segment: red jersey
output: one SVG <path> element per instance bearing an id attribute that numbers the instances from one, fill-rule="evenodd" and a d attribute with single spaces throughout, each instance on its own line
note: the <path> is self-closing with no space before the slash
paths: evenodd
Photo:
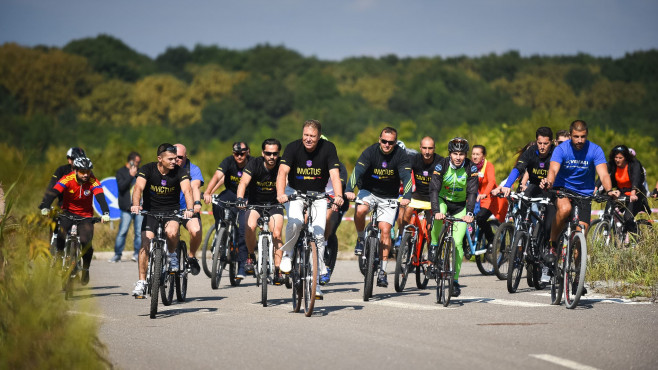
<path id="1" fill-rule="evenodd" d="M 66 210 L 73 214 L 83 217 L 93 217 L 93 196 L 104 193 L 102 187 L 97 179 L 91 174 L 88 182 L 79 184 L 74 170 L 68 174 L 64 176 L 57 182 L 53 188 L 58 192 L 63 194 L 63 200 L 62 209 Z"/>

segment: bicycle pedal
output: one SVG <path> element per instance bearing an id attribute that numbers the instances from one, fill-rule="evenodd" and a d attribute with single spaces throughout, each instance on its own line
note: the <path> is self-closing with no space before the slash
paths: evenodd
<path id="1" fill-rule="evenodd" d="M 135 295 L 135 297 L 134 295 L 135 299 L 145 299 L 148 297 L 145 295 Z"/>
<path id="2" fill-rule="evenodd" d="M 322 300 L 324 299 L 323 296 L 320 296 L 316 295 L 315 298 L 315 300 Z"/>

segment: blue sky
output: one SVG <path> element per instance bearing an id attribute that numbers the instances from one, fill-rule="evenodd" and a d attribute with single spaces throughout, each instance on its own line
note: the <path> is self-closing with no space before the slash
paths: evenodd
<path id="1" fill-rule="evenodd" d="M 139 52 L 155 57 L 171 46 L 217 45 L 235 49 L 246 49 L 265 42 L 275 45 L 284 45 L 307 56 L 336 60 L 351 56 L 379 56 L 392 53 L 401 56 L 473 56 L 517 50 L 523 55 L 562 55 L 583 52 L 598 56 L 622 57 L 626 52 L 658 48 L 658 0 L 501 0 L 497 1 L 477 0 L 447 1 L 341 0 L 323 1 L 283 0 L 243 0 L 239 1 L 209 0 L 0 0 L 0 43 L 13 42 L 27 46 L 41 45 L 62 46 L 72 40 L 105 33 L 117 37 Z"/>

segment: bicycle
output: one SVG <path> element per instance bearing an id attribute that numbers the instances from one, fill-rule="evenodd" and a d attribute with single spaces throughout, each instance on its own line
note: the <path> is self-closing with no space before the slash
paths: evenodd
<path id="1" fill-rule="evenodd" d="M 590 226 L 590 232 L 595 243 L 608 247 L 614 243 L 618 246 L 623 246 L 629 242 L 630 238 L 634 238 L 636 241 L 641 232 L 641 228 L 652 228 L 651 222 L 645 219 L 633 220 L 636 228 L 636 233 L 633 233 L 628 230 L 624 216 L 625 211 L 631 212 L 627 209 L 631 199 L 627 196 L 623 195 L 614 199 L 607 199 L 606 205 L 603 212 L 598 219 L 594 220 Z"/>
<path id="2" fill-rule="evenodd" d="M 509 293 L 516 293 L 525 266 L 527 270 L 526 274 L 528 285 L 532 288 L 539 290 L 543 289 L 547 285 L 540 281 L 543 264 L 542 253 L 542 247 L 546 242 L 546 237 L 543 225 L 546 208 L 550 202 L 550 198 L 540 197 L 530 197 L 520 194 L 516 194 L 520 211 L 517 214 L 517 219 L 511 245 L 507 278 L 507 288 Z M 538 204 L 539 208 L 537 211 L 533 210 L 532 204 Z"/>
<path id="3" fill-rule="evenodd" d="M 305 193 L 294 193 L 289 196 L 289 201 L 300 199 L 303 201 L 303 215 L 309 214 L 305 219 L 299 234 L 298 241 L 293 249 L 292 264 L 292 289 L 293 311 L 297 314 L 301 309 L 302 298 L 304 303 L 305 316 L 310 317 L 313 311 L 316 298 L 316 293 L 318 270 L 318 258 L 317 241 L 313 233 L 312 227 L 314 216 L 309 210 L 316 200 L 324 199 L 328 197 L 325 193 L 309 191 Z"/>
<path id="4" fill-rule="evenodd" d="M 221 279 L 223 270 L 229 265 L 229 280 L 231 286 L 238 286 L 242 279 L 237 279 L 238 261 L 238 229 L 237 222 L 238 212 L 235 207 L 238 202 L 224 201 L 219 199 L 218 195 L 213 195 L 212 203 L 220 206 L 224 213 L 223 218 L 218 222 L 212 244 L 212 255 L 211 284 L 211 289 L 218 289 Z M 205 257 L 201 257 L 205 262 Z"/>
<path id="5" fill-rule="evenodd" d="M 494 237 L 492 257 L 494 262 L 493 265 L 493 271 L 499 280 L 507 280 L 509 263 L 509 254 L 511 250 L 512 239 L 516 224 L 520 222 L 519 210 L 520 206 L 516 202 L 518 199 L 517 193 L 511 192 L 508 197 L 508 210 L 506 214 L 506 222 L 502 223 L 497 229 Z M 495 196 L 503 198 L 502 192 Z"/>
<path id="6" fill-rule="evenodd" d="M 183 218 L 179 211 L 159 212 L 159 213 L 142 210 L 140 213 L 145 216 L 149 215 L 158 221 L 158 226 L 154 238 L 149 241 L 149 262 L 147 272 L 147 295 L 151 296 L 150 309 L 150 318 L 154 319 L 157 313 L 158 299 L 158 290 L 165 306 L 171 304 L 173 297 L 170 293 L 172 289 L 168 289 L 172 283 L 168 258 L 168 243 L 164 233 L 165 223 L 172 219 L 177 222 Z M 143 296 L 136 296 L 136 298 L 146 298 Z M 174 277 L 173 281 L 174 285 L 176 281 Z"/>
<path id="7" fill-rule="evenodd" d="M 494 264 L 493 249 L 488 246 L 486 242 L 486 238 L 483 231 L 479 227 L 475 221 L 468 224 L 466 233 L 463 241 L 464 259 L 469 260 L 473 256 L 475 256 L 475 261 L 479 271 L 485 276 L 494 275 Z M 487 221 L 495 234 L 500 225 L 499 221 L 495 219 Z"/>
<path id="8" fill-rule="evenodd" d="M 256 274 L 261 278 L 256 282 L 261 284 L 261 300 L 263 307 L 267 307 L 267 292 L 269 284 L 273 284 L 273 280 L 271 277 L 275 270 L 274 263 L 274 245 L 272 237 L 272 233 L 269 228 L 270 214 L 271 207 L 282 209 L 282 205 L 249 205 L 246 209 L 260 210 L 260 216 L 257 222 L 260 229 L 257 240 L 258 254 L 257 259 Z"/>
<path id="9" fill-rule="evenodd" d="M 432 227 L 432 222 L 427 223 L 427 219 L 431 219 L 431 213 L 428 209 L 424 213 L 425 217 L 421 218 L 418 213 L 418 209 L 414 209 L 409 224 L 405 226 L 396 258 L 394 285 L 396 292 L 403 292 L 409 274 L 412 268 L 415 268 L 416 282 L 417 289 L 425 289 L 429 280 L 427 269 L 428 262 L 426 257 L 423 253 L 425 246 L 430 244 L 430 235 Z"/>
<path id="10" fill-rule="evenodd" d="M 433 276 L 437 284 L 436 302 L 441 304 L 445 307 L 447 307 L 452 296 L 452 288 L 454 281 L 455 268 L 456 248 L 453 236 L 453 226 L 455 222 L 465 222 L 461 219 L 446 215 L 443 220 L 444 226 L 439 237 L 439 244 L 435 253 L 429 253 L 430 267 L 430 275 Z"/>
<path id="11" fill-rule="evenodd" d="M 374 279 L 379 269 L 380 231 L 378 225 L 379 207 L 379 203 L 369 204 L 357 198 L 354 204 L 361 205 L 359 204 L 368 205 L 371 213 L 371 220 L 366 227 L 365 231 L 364 246 L 362 255 L 358 258 L 361 271 L 364 275 L 364 281 L 363 300 L 368 301 L 372 296 Z M 391 199 L 383 201 L 390 207 L 397 206 L 397 199 Z"/>
<path id="12" fill-rule="evenodd" d="M 83 263 L 83 256 L 82 245 L 77 230 L 80 223 L 90 218 L 93 224 L 97 223 L 101 221 L 101 217 L 82 217 L 67 213 L 61 213 L 58 217 L 58 226 L 60 217 L 69 219 L 73 223 L 67 234 L 65 240 L 63 252 L 56 252 L 56 256 L 54 260 L 56 265 L 58 257 L 61 258 L 61 264 L 63 275 L 63 286 L 65 293 L 65 299 L 69 299 L 73 297 L 73 290 L 75 281 L 79 279 L 84 270 Z"/>
<path id="13" fill-rule="evenodd" d="M 585 236 L 581 229 L 579 215 L 580 210 L 579 203 L 573 200 L 579 200 L 590 201 L 593 199 L 603 199 L 603 197 L 584 196 L 564 191 L 565 190 L 551 191 L 551 193 L 560 198 L 568 198 L 572 204 L 572 211 L 573 217 L 568 218 L 566 226 L 560 237 L 561 251 L 558 251 L 558 258 L 554 264 L 553 269 L 553 276 L 551 279 L 551 304 L 556 305 L 560 305 L 563 293 L 564 295 L 565 305 L 567 309 L 572 309 L 576 307 L 584 290 L 584 285 L 587 266 L 587 244 Z"/>

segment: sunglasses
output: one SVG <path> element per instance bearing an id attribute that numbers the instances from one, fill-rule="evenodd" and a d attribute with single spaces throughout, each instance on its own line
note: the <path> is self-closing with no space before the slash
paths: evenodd
<path id="1" fill-rule="evenodd" d="M 557 141 L 557 145 L 563 144 L 562 143 L 566 140 L 561 140 L 563 141 Z"/>
<path id="2" fill-rule="evenodd" d="M 380 143 L 383 144 L 394 145 L 398 142 L 396 140 L 392 141 L 384 140 L 385 139 L 380 139 Z"/>
<path id="3" fill-rule="evenodd" d="M 247 155 L 246 154 L 246 152 L 233 152 L 233 156 L 234 155 L 239 157 Z"/>
<path id="4" fill-rule="evenodd" d="M 279 154 L 279 152 L 273 152 L 263 151 L 264 156 L 278 156 Z"/>
<path id="5" fill-rule="evenodd" d="M 177 158 L 182 160 L 186 157 L 182 156 L 179 156 L 181 155 L 177 156 Z"/>

